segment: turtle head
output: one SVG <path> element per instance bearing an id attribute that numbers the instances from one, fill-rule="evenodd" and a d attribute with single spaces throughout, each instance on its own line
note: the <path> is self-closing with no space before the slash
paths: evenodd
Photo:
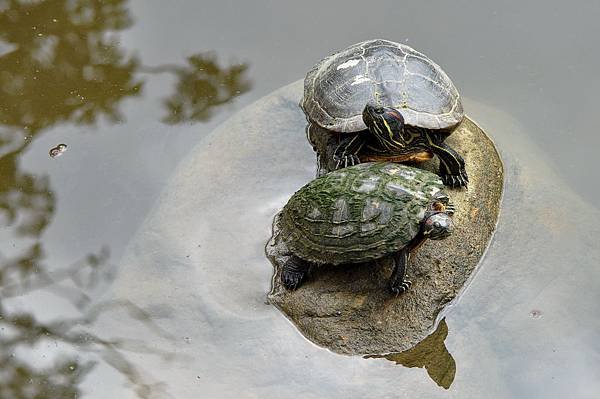
<path id="1" fill-rule="evenodd" d="M 423 223 L 423 235 L 427 238 L 435 240 L 443 239 L 452 234 L 454 228 L 451 216 L 454 214 L 454 207 L 450 200 L 449 196 L 441 191 L 439 191 L 433 195 L 433 200 L 427 209 Z"/>
<path id="2" fill-rule="evenodd" d="M 448 213 L 444 212 L 436 212 L 434 213 L 430 213 L 428 217 L 424 220 L 423 225 L 423 235 L 427 238 L 435 240 L 438 240 L 446 238 L 452 234 L 454 228 L 452 218 Z"/>
<path id="3" fill-rule="evenodd" d="M 388 139 L 391 137 L 396 137 L 403 131 L 404 125 L 404 119 L 401 113 L 393 107 L 384 107 L 371 104 L 367 104 L 364 109 L 362 115 L 363 121 L 372 133 L 379 136 L 383 136 L 384 139 Z"/>

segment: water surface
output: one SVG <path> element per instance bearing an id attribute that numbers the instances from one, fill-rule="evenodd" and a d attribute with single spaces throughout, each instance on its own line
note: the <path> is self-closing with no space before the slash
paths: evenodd
<path id="1" fill-rule="evenodd" d="M 597 397 L 600 363 L 598 298 L 600 290 L 598 235 L 598 179 L 593 161 L 600 142 L 596 133 L 600 58 L 597 51 L 600 5 L 590 2 L 471 3 L 466 1 L 401 4 L 389 1 L 328 3 L 318 2 L 179 2 L 171 8 L 158 1 L 16 1 L 0 0 L 0 220 L 4 228 L 0 231 L 0 362 L 0 397 L 17 398 L 81 396 L 87 398 L 124 397 L 312 397 Z M 269 218 L 295 189 L 312 177 L 314 159 L 301 134 L 302 116 L 290 103 L 284 111 L 294 118 L 280 140 L 268 135 L 250 142 L 241 133 L 214 129 L 233 115 L 252 121 L 247 105 L 300 78 L 319 58 L 355 42 L 378 37 L 404 42 L 429 55 L 445 69 L 465 98 L 465 110 L 496 140 L 506 165 L 507 185 L 498 232 L 470 288 L 445 317 L 449 332 L 444 344 L 456 363 L 456 376 L 448 390 L 436 385 L 422 368 L 404 368 L 386 360 L 340 357 L 307 343 L 279 313 L 263 303 L 271 270 L 260 248 L 269 235 Z M 58 158 L 49 157 L 49 151 L 64 142 L 69 148 Z M 257 174 L 260 162 L 279 166 L 266 175 Z M 272 151 L 275 144 L 295 152 Z"/>

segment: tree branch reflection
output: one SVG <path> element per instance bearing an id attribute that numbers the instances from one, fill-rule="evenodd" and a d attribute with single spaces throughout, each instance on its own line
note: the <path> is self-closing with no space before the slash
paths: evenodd
<path id="1" fill-rule="evenodd" d="M 220 67 L 213 53 L 191 55 L 187 59 L 188 65 L 184 67 L 173 65 L 166 65 L 152 68 L 146 67 L 141 69 L 148 73 L 161 73 L 168 72 L 177 76 L 177 82 L 174 93 L 164 102 L 169 114 L 162 119 L 165 123 L 174 124 L 190 121 L 207 121 L 213 116 L 215 108 L 230 102 L 232 98 L 246 92 L 251 88 L 251 83 L 244 77 L 248 66 L 244 64 L 239 64 L 226 67 Z"/>
<path id="2" fill-rule="evenodd" d="M 126 0 L 0 0 L 0 222 L 13 239 L 13 247 L 5 241 L 0 255 L 0 398 L 33 399 L 79 397 L 83 394 L 79 385 L 100 361 L 110 365 L 129 381 L 140 398 L 149 398 L 162 392 L 162 384 L 150 381 L 128 358 L 127 352 L 155 354 L 165 361 L 173 360 L 171 353 L 147 345 L 143 339 L 104 339 L 93 333 L 94 324 L 103 313 L 126 312 L 124 323 L 138 322 L 155 335 L 170 340 L 175 339 L 157 326 L 146 312 L 128 301 L 95 303 L 95 293 L 110 285 L 116 269 L 109 261 L 109 248 L 103 248 L 67 266 L 46 264 L 43 236 L 56 210 L 56 199 L 48 176 L 29 173 L 21 169 L 20 158 L 34 140 L 47 130 L 60 124 L 92 125 L 100 119 L 115 122 L 125 119 L 120 110 L 123 99 L 141 97 L 145 81 L 154 73 L 169 73 L 177 78 L 172 95 L 164 100 L 165 112 L 164 122 L 169 124 L 208 121 L 216 110 L 250 89 L 251 84 L 246 76 L 248 64 L 220 65 L 214 53 L 199 53 L 188 57 L 184 65 L 168 64 L 155 67 L 144 67 L 140 59 L 132 55 L 119 44 L 119 32 L 133 25 Z M 80 317 L 44 321 L 32 313 L 13 306 L 12 301 L 41 293 L 68 301 L 79 311 Z M 60 343 L 59 349 L 49 352 L 43 365 L 33 353 L 49 343 Z"/>

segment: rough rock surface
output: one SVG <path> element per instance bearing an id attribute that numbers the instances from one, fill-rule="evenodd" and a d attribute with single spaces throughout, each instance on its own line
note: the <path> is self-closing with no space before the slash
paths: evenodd
<path id="1" fill-rule="evenodd" d="M 397 298 L 388 292 L 388 279 L 391 273 L 391 264 L 383 261 L 334 267 L 314 267 L 304 283 L 297 291 L 287 291 L 280 283 L 281 267 L 289 255 L 289 251 L 279 238 L 278 216 L 273 223 L 273 236 L 267 245 L 266 251 L 274 266 L 273 284 L 268 300 L 280 309 L 299 329 L 310 340 L 335 352 L 347 354 L 381 354 L 404 351 L 413 347 L 427 337 L 435 328 L 441 312 L 456 298 L 469 279 L 484 253 L 495 229 L 503 187 L 503 166 L 494 145 L 484 132 L 470 119 L 466 118 L 446 141 L 465 157 L 469 180 L 468 189 L 447 189 L 457 210 L 454 216 L 455 232 L 451 237 L 440 241 L 428 241 L 412 254 L 407 270 L 408 279 L 413 283 L 409 291 Z M 437 159 L 418 165 L 437 172 Z"/>

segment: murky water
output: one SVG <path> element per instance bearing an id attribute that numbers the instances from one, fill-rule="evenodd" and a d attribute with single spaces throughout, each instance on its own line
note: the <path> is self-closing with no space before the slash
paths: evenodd
<path id="1" fill-rule="evenodd" d="M 599 302 L 600 298 L 598 180 L 593 160 L 600 143 L 594 111 L 600 107 L 597 45 L 600 5 L 593 3 L 533 2 L 504 5 L 462 2 L 400 4 L 388 1 L 331 3 L 315 2 L 181 2 L 169 8 L 159 1 L 0 1 L 0 219 L 4 227 L 0 232 L 0 398 L 212 397 L 219 398 L 342 397 L 483 397 L 596 398 L 600 390 Z M 437 385 L 422 367 L 405 368 L 392 361 L 339 356 L 308 343 L 275 309 L 264 304 L 271 270 L 261 248 L 268 237 L 271 217 L 292 192 L 314 175 L 314 158 L 302 135 L 303 116 L 291 101 L 274 101 L 300 95 L 297 83 L 246 109 L 248 104 L 301 77 L 320 58 L 352 43 L 376 36 L 408 43 L 440 63 L 466 98 L 464 108 L 496 140 L 506 165 L 507 183 L 498 232 L 471 286 L 446 316 L 447 336 L 443 344 L 455 362 L 455 375 L 447 390 Z M 252 131 L 253 111 L 265 113 L 265 106 L 287 124 L 262 132 Z M 49 153 L 61 143 L 68 147 L 58 158 Z M 226 129 L 241 120 L 249 131 Z"/>

